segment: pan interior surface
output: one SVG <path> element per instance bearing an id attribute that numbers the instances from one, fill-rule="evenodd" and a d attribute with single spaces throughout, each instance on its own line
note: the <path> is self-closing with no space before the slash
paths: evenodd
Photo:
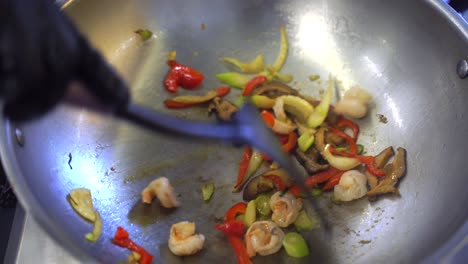
<path id="1" fill-rule="evenodd" d="M 306 94 L 318 96 L 325 83 L 309 82 L 308 75 L 319 74 L 324 80 L 330 72 L 340 80 L 340 93 L 354 85 L 359 85 L 372 93 L 374 100 L 368 117 L 360 122 L 362 134 L 361 140 L 369 154 L 376 154 L 388 146 L 403 147 L 408 150 L 408 171 L 400 186 L 401 197 L 387 196 L 371 203 L 365 199 L 341 205 L 334 204 L 326 197 L 314 198 L 314 212 L 322 220 L 321 228 L 308 233 L 307 238 L 311 253 L 307 259 L 290 259 L 283 250 L 270 257 L 255 257 L 255 263 L 285 262 L 294 263 L 315 261 L 319 263 L 415 263 L 429 256 L 455 233 L 468 219 L 464 149 L 468 149 L 468 119 L 464 116 L 468 107 L 464 98 L 468 98 L 467 80 L 458 79 L 455 68 L 459 59 L 468 57 L 468 40 L 428 1 L 269 1 L 265 0 L 245 1 L 175 1 L 77 0 L 69 3 L 65 10 L 80 29 L 117 69 L 129 84 L 134 101 L 181 117 L 199 120 L 212 120 L 205 108 L 177 111 L 166 110 L 162 102 L 170 96 L 161 85 L 168 69 L 166 62 L 168 52 L 177 51 L 177 60 L 194 67 L 206 75 L 201 92 L 220 86 L 214 75 L 228 70 L 218 61 L 218 57 L 235 57 L 246 61 L 262 53 L 268 63 L 274 63 L 279 47 L 279 27 L 285 24 L 290 44 L 289 55 L 282 72 L 294 74 L 291 86 Z M 242 200 L 241 195 L 230 192 L 236 177 L 242 150 L 223 143 L 199 141 L 152 133 L 120 121 L 83 110 L 61 106 L 46 117 L 30 123 L 20 124 L 5 123 L 4 131 L 6 144 L 3 148 L 10 156 L 9 176 L 22 201 L 48 232 L 77 253 L 87 252 L 99 262 L 114 263 L 125 259 L 129 252 L 110 243 L 117 226 L 123 226 L 130 232 L 132 239 L 153 254 L 158 263 L 211 263 L 219 260 L 235 264 L 235 256 L 224 236 L 213 227 L 231 205 Z M 196 255 L 183 258 L 173 256 L 167 247 L 170 225 L 183 220 L 195 221 L 198 232 L 206 236 L 205 248 Z M 94 244 L 85 241 L 84 237 L 93 227 L 73 211 L 66 198 L 71 189 L 84 187 L 91 190 L 95 208 L 100 212 L 103 222 L 103 236 Z M 147 206 L 141 203 L 140 191 L 151 181 L 160 176 L 169 177 L 183 206 L 175 210 L 162 209 L 157 202 Z M 216 184 L 214 196 L 209 203 L 203 202 L 200 189 L 208 181 Z M 154 34 L 150 40 L 142 43 L 135 33 L 136 29 L 150 29 Z M 25 143 L 22 148 L 15 141 L 15 128 L 23 130 Z M 380 123 L 377 114 L 387 116 L 387 124 Z M 233 90 L 229 98 L 234 99 L 239 93 Z"/>

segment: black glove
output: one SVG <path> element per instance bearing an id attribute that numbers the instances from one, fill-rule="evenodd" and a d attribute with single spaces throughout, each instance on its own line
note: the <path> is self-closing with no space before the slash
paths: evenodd
<path id="1" fill-rule="evenodd" d="M 54 5 L 52 0 L 0 0 L 0 95 L 4 101 L 4 114 L 13 120 L 23 120 L 32 118 L 45 113 L 53 107 L 64 97 L 68 84 L 73 80 L 81 81 L 98 100 L 116 110 L 127 104 L 129 97 L 128 89 L 114 71 L 77 30 L 66 16 L 61 13 L 58 7 Z"/>

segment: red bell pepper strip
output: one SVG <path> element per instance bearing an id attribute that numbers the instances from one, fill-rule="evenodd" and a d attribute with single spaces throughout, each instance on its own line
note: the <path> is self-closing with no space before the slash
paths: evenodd
<path id="1" fill-rule="evenodd" d="M 133 242 L 129 237 L 129 233 L 123 228 L 119 226 L 117 229 L 112 242 L 117 245 L 121 247 L 123 247 L 136 252 L 140 254 L 141 258 L 139 262 L 141 264 L 151 264 L 152 260 L 153 260 L 153 256 L 146 251 L 145 249 L 138 245 Z"/>
<path id="2" fill-rule="evenodd" d="M 241 237 L 244 235 L 245 231 L 245 226 L 244 222 L 240 221 L 229 221 L 231 222 L 226 222 L 222 224 L 219 224 L 215 225 L 215 228 L 227 235 L 233 235 L 231 236 Z"/>
<path id="3" fill-rule="evenodd" d="M 239 168 L 237 180 L 237 182 L 234 188 L 238 188 L 243 182 L 248 168 L 249 162 L 251 158 L 252 154 L 252 149 L 248 146 L 246 146 Z"/>
<path id="4" fill-rule="evenodd" d="M 335 175 L 341 172 L 341 170 L 339 170 L 333 167 L 329 167 L 327 170 L 320 172 L 316 174 L 312 175 L 305 180 L 305 184 L 307 188 L 312 188 L 317 184 L 325 182 L 331 178 Z"/>
<path id="5" fill-rule="evenodd" d="M 247 205 L 245 203 L 241 202 L 239 202 L 231 207 L 226 213 L 225 218 L 225 222 L 231 222 L 236 221 L 236 216 L 240 214 L 245 214 L 246 209 Z"/>
<path id="6" fill-rule="evenodd" d="M 237 259 L 237 263 L 240 264 L 252 264 L 252 262 L 250 259 L 246 249 L 242 240 L 242 238 L 234 236 L 229 235 L 228 238 L 235 252 Z"/>
<path id="7" fill-rule="evenodd" d="M 288 141 L 284 144 L 282 146 L 283 150 L 288 153 L 292 151 L 295 147 L 297 143 L 297 136 L 295 132 L 293 131 L 289 133 L 288 137 Z"/>
<path id="8" fill-rule="evenodd" d="M 344 118 L 341 118 L 335 125 L 335 127 L 341 128 L 345 127 L 350 128 L 353 132 L 353 139 L 356 143 L 359 135 L 359 132 L 360 130 L 358 125 L 352 121 L 348 119 Z"/>
<path id="9" fill-rule="evenodd" d="M 356 156 L 356 157 L 360 162 L 365 164 L 369 172 L 376 176 L 385 176 L 385 172 L 383 169 L 379 169 L 374 166 L 374 162 L 375 158 L 372 156 Z"/>
<path id="10" fill-rule="evenodd" d="M 291 186 L 288 190 L 289 194 L 290 193 L 297 198 L 300 197 L 305 197 L 305 195 L 302 189 L 299 185 L 295 184 Z"/>
<path id="11" fill-rule="evenodd" d="M 204 78 L 203 74 L 202 74 L 194 69 L 182 64 L 178 63 L 173 60 L 169 60 L 167 63 L 171 69 L 170 70 L 164 81 L 164 84 L 167 90 L 172 93 L 176 93 L 179 86 L 186 89 L 192 89 L 200 85 Z"/>
<path id="12" fill-rule="evenodd" d="M 268 127 L 273 127 L 275 122 L 275 118 L 273 114 L 270 112 L 264 110 L 264 111 L 261 112 L 262 119 L 264 120 Z"/>
<path id="13" fill-rule="evenodd" d="M 282 191 L 286 188 L 285 184 L 281 178 L 282 177 L 280 177 L 276 175 L 270 174 L 271 175 L 267 175 L 261 176 L 264 178 L 270 180 L 276 185 L 277 191 Z"/>
<path id="14" fill-rule="evenodd" d="M 175 97 L 171 99 L 163 101 L 167 108 L 186 108 L 206 103 L 212 100 L 213 98 L 218 97 L 222 97 L 226 95 L 230 92 L 230 88 L 228 87 L 221 87 L 210 91 L 204 95 L 200 96 L 183 96 Z"/>
<path id="15" fill-rule="evenodd" d="M 358 151 L 356 141 L 355 143 L 354 139 L 344 132 L 336 128 L 330 126 L 329 131 L 345 139 L 347 143 L 349 146 L 350 154 L 355 155 L 357 155 Z"/>
<path id="16" fill-rule="evenodd" d="M 326 183 L 322 189 L 325 191 L 331 190 L 334 186 L 338 184 L 341 178 L 345 171 L 340 171 L 329 179 Z"/>
<path id="17" fill-rule="evenodd" d="M 244 87 L 242 95 L 245 96 L 249 95 L 257 86 L 267 81 L 267 77 L 262 75 L 260 75 L 251 79 Z"/>

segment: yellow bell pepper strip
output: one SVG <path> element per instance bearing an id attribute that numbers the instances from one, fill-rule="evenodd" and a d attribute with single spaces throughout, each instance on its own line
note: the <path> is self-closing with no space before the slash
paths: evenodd
<path id="1" fill-rule="evenodd" d="M 264 75 L 260 75 L 253 78 L 247 82 L 247 83 L 244 88 L 243 91 L 242 95 L 245 96 L 250 95 L 255 88 L 261 84 L 267 82 L 267 77 L 263 76 Z"/>
<path id="2" fill-rule="evenodd" d="M 201 104 L 206 103 L 210 101 L 216 97 L 222 97 L 226 95 L 230 92 L 230 88 L 228 87 L 221 87 L 214 90 L 212 90 L 201 96 L 192 95 L 182 96 L 178 96 L 171 99 L 165 100 L 164 103 L 168 108 L 185 108 L 190 107 Z"/>
<path id="3" fill-rule="evenodd" d="M 276 59 L 274 65 L 273 63 L 273 68 L 275 72 L 279 72 L 283 66 L 286 60 L 288 53 L 288 40 L 285 28 L 285 26 L 281 26 L 280 28 L 281 40 L 279 53 Z"/>
<path id="4" fill-rule="evenodd" d="M 301 151 L 306 152 L 313 144 L 315 140 L 315 135 L 308 132 L 304 132 L 298 139 L 298 146 Z"/>
<path id="5" fill-rule="evenodd" d="M 323 123 L 327 116 L 333 94 L 334 86 L 334 80 L 330 76 L 328 88 L 325 92 L 322 99 L 310 116 L 308 117 L 307 124 L 310 127 L 315 128 L 319 126 Z"/>
<path id="6" fill-rule="evenodd" d="M 227 57 L 223 57 L 219 59 L 222 62 L 235 67 L 238 71 L 249 74 L 255 74 L 261 72 L 264 68 L 265 67 L 264 62 L 263 55 L 259 54 L 256 58 L 249 62 L 244 63 L 235 58 Z"/>
<path id="7" fill-rule="evenodd" d="M 227 72 L 225 73 L 221 73 L 216 75 L 216 78 L 221 82 L 230 86 L 234 88 L 241 89 L 243 89 L 248 82 L 252 79 L 248 76 L 240 73 L 234 72 Z"/>
<path id="8" fill-rule="evenodd" d="M 245 215 L 244 222 L 247 227 L 249 227 L 255 222 L 256 218 L 256 204 L 255 200 L 251 200 L 247 205 Z"/>
<path id="9" fill-rule="evenodd" d="M 270 109 L 274 106 L 275 102 L 275 100 L 263 95 L 252 95 L 251 98 L 252 103 L 257 107 L 263 109 Z"/>
<path id="10" fill-rule="evenodd" d="M 350 157 L 334 156 L 330 151 L 330 146 L 331 145 L 327 144 L 322 152 L 322 156 L 328 161 L 331 166 L 337 169 L 342 170 L 349 170 L 356 167 L 357 166 L 361 163 L 359 159 Z"/>

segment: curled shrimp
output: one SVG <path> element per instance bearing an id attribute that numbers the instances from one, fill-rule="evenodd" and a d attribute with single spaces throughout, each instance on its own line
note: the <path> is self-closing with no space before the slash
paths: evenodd
<path id="1" fill-rule="evenodd" d="M 142 202 L 150 204 L 154 198 L 157 197 L 161 203 L 162 206 L 167 208 L 178 207 L 179 203 L 176 198 L 173 187 L 170 184 L 168 178 L 162 177 L 152 181 L 142 192 Z"/>
<path id="2" fill-rule="evenodd" d="M 181 256 L 186 256 L 194 254 L 201 250 L 203 247 L 205 239 L 205 236 L 201 234 L 195 234 L 195 223 L 186 221 L 183 221 L 172 225 L 170 232 L 170 235 L 168 243 L 169 248 L 174 255 Z"/>
<path id="3" fill-rule="evenodd" d="M 270 198 L 270 207 L 273 213 L 272 215 L 272 219 L 278 226 L 282 227 L 286 227 L 295 221 L 302 207 L 302 200 L 295 198 L 292 194 L 288 193 L 282 194 L 282 192 L 277 192 Z"/>
<path id="4" fill-rule="evenodd" d="M 282 245 L 282 241 L 285 235 L 283 231 L 274 223 L 270 221 L 258 221 L 253 223 L 247 231 L 245 236 L 246 244 L 246 249 L 249 256 L 252 257 L 257 253 L 262 256 L 273 254 L 279 251 Z"/>

